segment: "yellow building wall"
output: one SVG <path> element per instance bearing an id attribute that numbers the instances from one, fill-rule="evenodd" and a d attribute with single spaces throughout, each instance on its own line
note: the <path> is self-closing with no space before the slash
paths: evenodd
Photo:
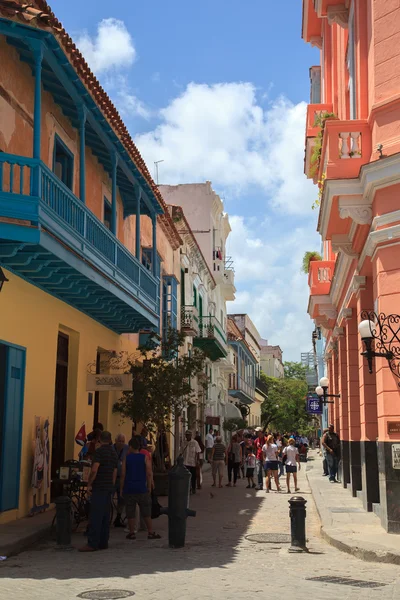
<path id="1" fill-rule="evenodd" d="M 98 349 L 135 352 L 138 344 L 138 335 L 118 335 L 84 314 L 5 270 L 9 282 L 4 285 L 0 298 L 0 340 L 26 348 L 25 392 L 24 397 L 19 509 L 0 514 L 0 523 L 25 516 L 32 506 L 32 490 L 31 486 L 35 416 L 39 416 L 50 421 L 49 439 L 52 440 L 57 345 L 58 331 L 70 335 L 67 409 L 66 430 L 66 458 L 77 458 L 80 448 L 75 442 L 75 435 L 84 421 L 87 433 L 92 430 L 94 405 L 89 406 L 86 379 L 89 364 L 95 362 Z M 119 392 L 101 392 L 100 397 L 99 419 L 114 437 L 120 431 L 130 438 L 131 422 L 121 423 L 120 415 L 111 413 L 113 404 L 119 397 Z"/>
<path id="2" fill-rule="evenodd" d="M 255 426 L 261 426 L 261 407 L 264 397 L 262 396 L 256 391 L 255 394 L 255 401 L 250 406 L 250 413 L 248 418 L 248 422 L 249 426 L 257 427 Z"/>

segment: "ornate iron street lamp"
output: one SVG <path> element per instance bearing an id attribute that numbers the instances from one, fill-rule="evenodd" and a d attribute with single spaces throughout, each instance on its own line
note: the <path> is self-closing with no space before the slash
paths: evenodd
<path id="1" fill-rule="evenodd" d="M 320 385 L 315 388 L 316 393 L 322 401 L 323 404 L 334 403 L 334 401 L 327 400 L 327 398 L 340 398 L 340 394 L 329 394 L 327 393 L 329 385 L 329 379 L 323 376 L 320 380 Z"/>
<path id="2" fill-rule="evenodd" d="M 0 266 L 0 293 L 2 289 L 4 283 L 9 281 L 6 277 L 3 271 Z"/>
<path id="3" fill-rule="evenodd" d="M 396 377 L 400 378 L 400 315 L 392 314 L 387 316 L 383 313 L 377 314 L 372 311 L 362 311 L 361 316 L 362 320 L 359 325 L 358 329 L 365 347 L 365 351 L 360 354 L 366 357 L 368 363 L 369 373 L 373 374 L 372 363 L 373 357 L 382 357 L 387 359 L 390 368 L 392 372 Z M 375 341 L 374 345 L 377 351 L 373 350 L 373 339 Z"/>

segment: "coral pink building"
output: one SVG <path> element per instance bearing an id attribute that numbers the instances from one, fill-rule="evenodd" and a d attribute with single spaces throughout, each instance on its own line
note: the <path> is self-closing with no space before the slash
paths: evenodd
<path id="1" fill-rule="evenodd" d="M 361 496 L 366 510 L 375 510 L 380 516 L 383 528 L 392 533 L 400 533 L 400 469 L 396 452 L 400 447 L 400 331 L 400 258 L 400 0 L 303 0 L 303 39 L 320 49 L 320 65 L 310 69 L 312 91 L 307 113 L 305 173 L 320 184 L 318 230 L 323 240 L 323 260 L 311 263 L 309 275 L 310 293 L 309 314 L 322 329 L 327 339 L 326 356 L 330 384 L 328 392 L 341 395 L 330 406 L 330 418 L 342 439 L 342 482 L 355 495 Z M 386 357 L 373 357 L 370 370 L 366 357 L 360 355 L 366 347 L 357 329 L 366 310 L 380 316 L 374 333 L 382 338 L 371 345 L 377 351 L 394 353 Z M 384 320 L 389 314 L 396 317 Z"/>

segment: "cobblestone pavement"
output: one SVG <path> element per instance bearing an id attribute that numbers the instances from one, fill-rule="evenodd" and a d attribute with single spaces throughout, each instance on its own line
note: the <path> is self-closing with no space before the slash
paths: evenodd
<path id="1" fill-rule="evenodd" d="M 163 538 L 158 541 L 147 541 L 145 533 L 139 533 L 137 541 L 127 541 L 123 530 L 113 530 L 109 550 L 91 554 L 56 550 L 52 541 L 0 563 L 0 597 L 16 600 L 38 599 L 45 600 L 70 600 L 87 591 L 126 590 L 134 593 L 137 600 L 160 598 L 164 600 L 233 598 L 239 595 L 271 594 L 275 597 L 315 597 L 327 600 L 400 599 L 400 570 L 398 566 L 364 562 L 330 547 L 319 536 L 319 521 L 307 484 L 303 468 L 300 478 L 301 493 L 307 500 L 307 516 L 308 554 L 289 554 L 287 543 L 256 543 L 245 538 L 254 533 L 289 533 L 288 494 L 247 490 L 242 479 L 236 488 L 211 489 L 210 474 L 205 475 L 203 489 L 191 500 L 191 507 L 197 510 L 197 517 L 188 519 L 186 548 L 178 550 L 169 550 L 167 542 L 167 517 L 160 517 L 155 523 Z M 309 580 L 310 577 L 330 576 L 386 584 L 381 587 L 359 587 Z M 82 544 L 85 539 L 81 533 L 75 535 L 73 542 L 76 547 Z M 104 598 L 117 597 L 105 594 Z"/>

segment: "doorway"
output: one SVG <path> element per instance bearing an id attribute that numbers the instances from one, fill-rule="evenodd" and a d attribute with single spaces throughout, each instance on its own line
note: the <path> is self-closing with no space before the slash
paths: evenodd
<path id="1" fill-rule="evenodd" d="M 19 496 L 20 468 L 22 432 L 25 368 L 25 349 L 0 342 L 0 512 L 18 508 Z"/>
<path id="2" fill-rule="evenodd" d="M 57 471 L 65 461 L 66 420 L 67 404 L 68 365 L 69 343 L 69 337 L 59 331 L 58 335 L 57 350 L 54 407 L 53 430 L 51 460 L 51 480 L 57 479 Z M 52 488 L 52 500 L 54 490 Z"/>

